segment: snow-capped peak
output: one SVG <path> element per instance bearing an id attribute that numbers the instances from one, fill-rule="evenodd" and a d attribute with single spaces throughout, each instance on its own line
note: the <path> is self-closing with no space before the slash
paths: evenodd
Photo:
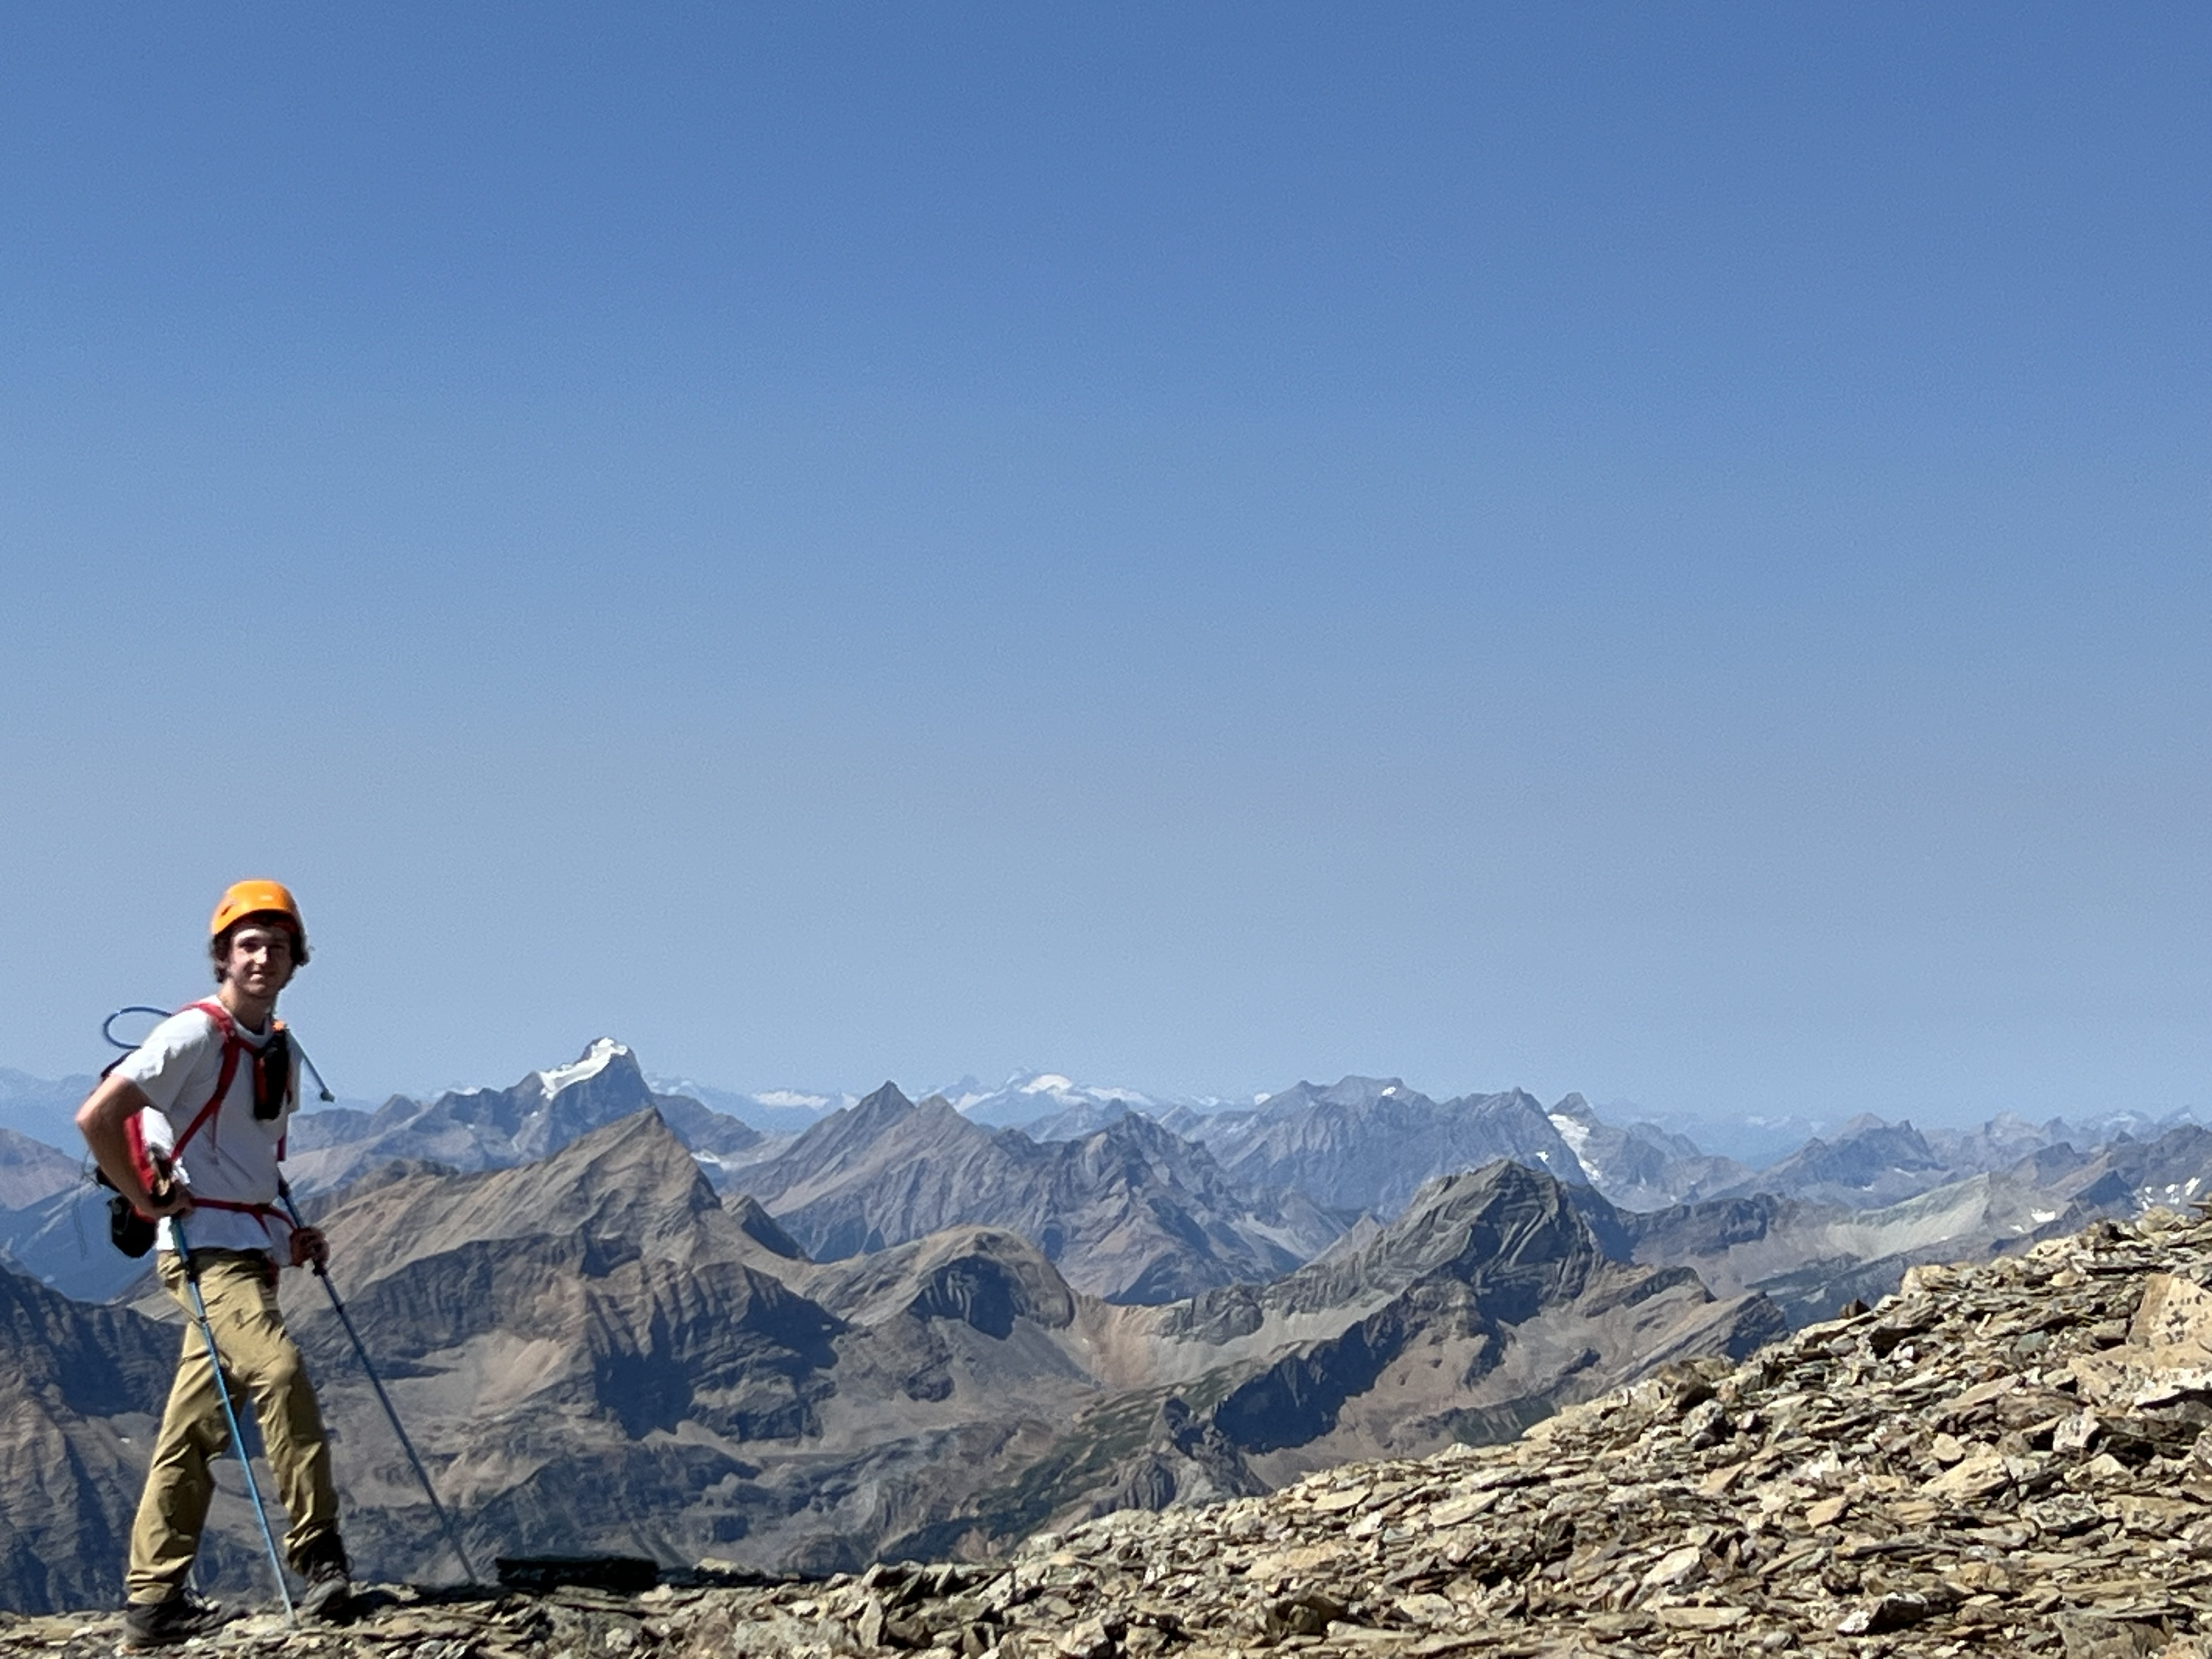
<path id="1" fill-rule="evenodd" d="M 599 1073 L 616 1059 L 631 1056 L 630 1049 L 611 1038 L 600 1037 L 591 1042 L 577 1060 L 565 1066 L 540 1071 L 535 1074 L 544 1097 L 550 1101 L 557 1092 Z"/>
<path id="2" fill-rule="evenodd" d="M 952 1085 L 931 1091 L 946 1099 L 959 1113 L 992 1126 L 1023 1125 L 1068 1110 L 1119 1108 L 1149 1112 L 1163 1109 L 1168 1103 L 1135 1090 L 1104 1087 L 1077 1082 L 1066 1073 L 1024 1069 L 1015 1073 L 997 1087 L 989 1089 L 970 1076 Z"/>

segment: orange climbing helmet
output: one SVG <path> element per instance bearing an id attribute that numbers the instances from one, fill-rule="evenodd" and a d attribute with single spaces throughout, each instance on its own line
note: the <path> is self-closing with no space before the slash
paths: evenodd
<path id="1" fill-rule="evenodd" d="M 305 924 L 295 898 L 286 886 L 271 880 L 257 878 L 238 881 L 224 891 L 214 912 L 209 929 L 211 946 L 220 941 L 228 930 L 252 915 L 281 915 L 290 921 L 295 939 L 294 960 L 303 964 L 309 959 Z"/>

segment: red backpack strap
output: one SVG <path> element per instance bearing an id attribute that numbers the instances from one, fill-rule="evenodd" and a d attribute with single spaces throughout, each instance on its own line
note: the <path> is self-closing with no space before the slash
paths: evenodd
<path id="1" fill-rule="evenodd" d="M 141 1114 L 133 1112 L 125 1120 L 125 1131 L 128 1153 L 131 1164 L 149 1194 L 154 1192 L 158 1173 L 147 1149 Z"/>
<path id="2" fill-rule="evenodd" d="M 213 1094 L 173 1143 L 171 1158 L 181 1158 L 185 1146 L 220 1108 L 235 1077 L 240 1057 L 247 1046 L 238 1033 L 234 1020 L 221 1003 L 209 999 L 188 1006 L 206 1013 L 225 1040 L 219 1078 Z"/>

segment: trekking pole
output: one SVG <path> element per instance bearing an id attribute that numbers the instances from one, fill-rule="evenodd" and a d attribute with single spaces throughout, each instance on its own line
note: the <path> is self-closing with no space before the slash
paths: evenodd
<path id="1" fill-rule="evenodd" d="M 200 1285 L 198 1267 L 179 1218 L 168 1218 L 191 1300 L 196 1320 L 207 1347 L 214 1382 L 257 1521 L 270 1560 L 277 1589 L 289 1623 L 297 1625 L 297 1618 L 284 1574 L 284 1568 L 252 1471 L 238 1419 L 223 1374 L 220 1353 Z"/>
<path id="2" fill-rule="evenodd" d="M 466 1582 L 472 1586 L 481 1583 L 463 1546 L 459 1534 L 437 1495 L 425 1468 L 410 1438 L 372 1363 L 364 1343 L 329 1277 L 325 1263 L 313 1261 L 313 1271 L 324 1287 L 334 1311 L 353 1344 L 356 1355 L 455 1554 L 463 1568 Z M 295 1228 L 306 1225 L 287 1183 L 279 1178 L 279 1196 Z"/>

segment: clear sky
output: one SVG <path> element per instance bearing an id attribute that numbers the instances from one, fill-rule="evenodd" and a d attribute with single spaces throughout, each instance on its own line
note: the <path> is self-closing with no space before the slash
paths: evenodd
<path id="1" fill-rule="evenodd" d="M 288 1011 L 343 1093 L 508 1080 L 614 1033 L 656 1068 L 730 1086 L 921 1085 L 1033 1065 L 1151 1091 L 1234 1093 L 1361 1070 L 1442 1093 L 1517 1085 L 1688 1112 L 1962 1116 L 2212 1104 L 2212 12 L 2195 5 L 14 5 L 0 26 L 0 1063 L 48 1075 L 90 1068 L 108 1007 L 192 995 L 214 895 L 249 872 L 294 884 L 319 947 Z"/>

